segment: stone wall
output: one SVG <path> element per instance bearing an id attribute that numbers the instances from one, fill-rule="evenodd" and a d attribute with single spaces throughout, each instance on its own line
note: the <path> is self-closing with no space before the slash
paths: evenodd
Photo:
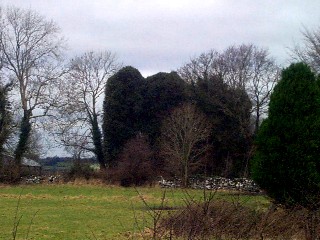
<path id="1" fill-rule="evenodd" d="M 254 192 L 256 193 L 261 191 L 257 184 L 252 180 L 251 179 L 243 178 L 236 178 L 232 179 L 221 177 L 209 177 L 204 179 L 196 178 L 190 178 L 189 182 L 190 184 L 190 188 L 197 189 L 203 189 L 205 188 L 209 190 L 232 190 L 248 192 Z M 177 188 L 181 186 L 181 181 L 177 178 L 170 180 L 165 180 L 165 179 L 161 177 L 161 181 L 160 179 L 159 184 L 161 187 L 168 188 Z"/>

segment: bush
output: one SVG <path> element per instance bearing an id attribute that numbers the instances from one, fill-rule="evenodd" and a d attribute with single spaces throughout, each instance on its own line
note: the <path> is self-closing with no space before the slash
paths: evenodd
<path id="1" fill-rule="evenodd" d="M 96 175 L 94 170 L 91 168 L 89 164 L 75 163 L 66 174 L 65 176 L 65 180 L 68 181 L 72 181 L 78 178 L 83 178 L 87 180 L 88 180 Z"/>
<path id="2" fill-rule="evenodd" d="M 115 179 L 120 182 L 121 186 L 126 186 L 124 187 L 133 186 L 140 186 L 146 184 L 147 182 L 151 183 L 154 177 L 152 166 L 152 152 L 149 146 L 147 137 L 143 135 L 139 134 L 134 138 L 130 140 L 125 144 L 122 152 L 119 156 L 118 165 L 116 169 L 115 175 Z"/>
<path id="3" fill-rule="evenodd" d="M 5 183 L 11 184 L 15 184 L 19 183 L 22 175 L 21 171 L 19 167 L 13 163 L 10 163 L 3 166 L 0 168 L 0 182 Z"/>
<path id="4" fill-rule="evenodd" d="M 272 207 L 265 211 L 256 210 L 240 202 L 236 202 L 217 200 L 210 200 L 203 203 L 194 203 L 190 204 L 184 208 L 177 211 L 162 220 L 159 228 L 164 228 L 174 236 L 186 239 L 304 239 L 304 224 L 307 214 L 305 210 L 300 208 L 293 211 L 289 211 L 285 209 Z"/>

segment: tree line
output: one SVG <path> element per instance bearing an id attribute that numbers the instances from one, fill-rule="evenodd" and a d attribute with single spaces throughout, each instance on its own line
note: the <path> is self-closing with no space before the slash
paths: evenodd
<path id="1" fill-rule="evenodd" d="M 15 156 L 9 167 L 9 177 L 14 180 L 20 179 L 22 157 L 36 155 L 39 144 L 39 131 L 47 130 L 76 160 L 88 153 L 94 155 L 103 173 L 112 168 L 123 185 L 142 184 L 159 173 L 179 177 L 183 185 L 187 187 L 189 177 L 194 174 L 236 177 L 249 175 L 278 203 L 285 205 L 288 209 L 299 206 L 308 210 L 307 239 L 319 239 L 317 230 L 319 209 L 320 183 L 319 165 L 320 95 L 319 81 L 320 32 L 305 28 L 302 32 L 304 43 L 291 49 L 291 60 L 297 62 L 282 70 L 266 50 L 251 44 L 234 45 L 220 52 L 213 49 L 192 58 L 180 68 L 170 73 L 160 73 L 144 78 L 138 70 L 130 66 L 123 67 L 112 52 L 86 52 L 69 60 L 64 57 L 65 42 L 57 25 L 33 11 L 13 7 L 0 10 L 0 168 L 4 165 L 3 157 L 7 154 Z"/>
<path id="2" fill-rule="evenodd" d="M 249 174 L 249 166 L 253 151 L 253 138 L 257 133 L 262 119 L 267 116 L 269 97 L 280 76 L 280 68 L 266 49 L 250 44 L 234 45 L 222 51 L 210 50 L 195 57 L 174 72 L 168 73 L 160 73 L 144 78 L 138 70 L 131 66 L 124 67 L 111 51 L 95 52 L 85 52 L 69 60 L 64 57 L 66 43 L 57 25 L 32 10 L 26 10 L 13 7 L 1 10 L 0 39 L 1 104 L 0 135 L 1 151 L 14 155 L 14 169 L 19 173 L 22 157 L 33 155 L 38 136 L 37 132 L 47 130 L 61 146 L 78 159 L 86 153 L 92 153 L 100 165 L 101 170 L 117 166 L 129 147 L 136 142 L 143 142 L 152 154 L 148 155 L 152 166 L 183 177 L 198 173 L 217 174 L 227 176 L 245 176 Z M 308 52 L 303 52 L 303 48 L 296 47 L 293 51 L 295 57 L 307 62 Z M 310 40 L 313 36 L 310 31 L 305 31 L 305 38 Z"/>

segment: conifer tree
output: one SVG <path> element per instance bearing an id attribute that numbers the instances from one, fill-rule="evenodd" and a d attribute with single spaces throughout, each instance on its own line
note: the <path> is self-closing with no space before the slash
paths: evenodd
<path id="1" fill-rule="evenodd" d="M 275 88 L 270 100 L 268 117 L 262 124 L 257 136 L 256 143 L 256 151 L 252 166 L 252 176 L 261 187 L 266 190 L 267 194 L 278 202 L 287 206 L 294 206 L 299 205 L 313 211 L 320 208 L 320 116 L 320 90 L 314 74 L 307 65 L 301 63 L 293 64 L 282 72 L 282 78 Z"/>
<path id="2" fill-rule="evenodd" d="M 7 95 L 8 95 L 8 91 L 10 90 L 11 84 L 8 84 L 4 86 L 0 86 L 0 169 L 2 165 L 2 158 L 4 150 L 4 145 L 8 139 L 11 131 L 10 130 L 10 125 L 12 118 L 11 114 L 9 110 L 10 106 Z"/>

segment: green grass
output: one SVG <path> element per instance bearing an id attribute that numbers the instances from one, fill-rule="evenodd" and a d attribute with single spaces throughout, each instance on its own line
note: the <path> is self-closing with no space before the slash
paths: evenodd
<path id="1" fill-rule="evenodd" d="M 25 239 L 28 232 L 28 228 L 31 227 L 28 239 L 61 239 L 65 240 L 86 239 L 128 239 L 129 232 L 134 232 L 138 233 L 145 225 L 145 220 L 150 221 L 146 206 L 140 198 L 138 192 L 143 196 L 146 201 L 152 206 L 160 206 L 164 190 L 157 187 L 149 188 L 125 188 L 108 186 L 80 185 L 67 185 L 38 185 L 16 186 L 0 186 L 0 239 L 12 239 L 12 229 L 14 225 L 15 217 L 16 213 L 21 220 L 18 227 L 17 239 Z M 173 207 L 183 206 L 185 203 L 185 199 L 193 198 L 198 201 L 203 197 L 203 191 L 199 190 L 188 190 L 188 195 L 185 190 L 178 189 L 166 190 L 166 205 Z M 217 193 L 217 198 L 229 199 L 231 201 L 240 201 L 255 207 L 266 207 L 268 204 L 268 200 L 261 196 L 238 196 L 227 193 Z"/>

